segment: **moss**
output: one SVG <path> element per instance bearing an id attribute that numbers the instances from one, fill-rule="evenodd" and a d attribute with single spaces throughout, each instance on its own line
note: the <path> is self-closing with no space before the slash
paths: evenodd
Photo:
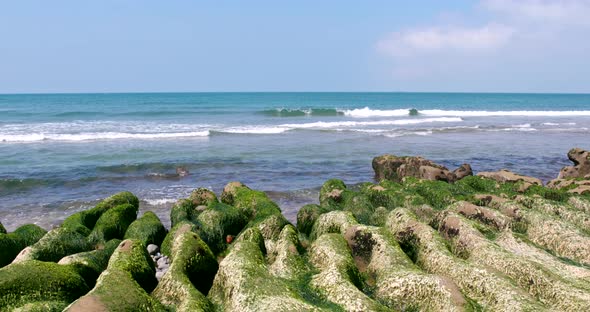
<path id="1" fill-rule="evenodd" d="M 502 311 L 536 311 L 544 309 L 541 305 L 528 295 L 514 285 L 514 282 L 508 279 L 502 274 L 498 274 L 496 270 L 491 270 L 484 266 L 476 265 L 454 256 L 446 246 L 446 241 L 431 227 L 421 222 L 407 209 L 399 208 L 391 212 L 386 223 L 386 227 L 402 245 L 410 246 L 406 249 L 411 250 L 418 266 L 427 272 L 449 277 L 456 283 L 463 293 L 486 309 Z"/>
<path id="2" fill-rule="evenodd" d="M 317 219 L 324 211 L 322 207 L 318 205 L 313 204 L 309 204 L 304 206 L 298 211 L 297 216 L 297 230 L 301 233 L 305 233 L 303 234 L 309 235 L 314 224 Z"/>
<path id="3" fill-rule="evenodd" d="M 271 215 L 281 214 L 279 206 L 267 197 L 267 196 L 264 192 L 253 190 L 245 186 L 241 186 L 236 188 L 233 195 L 233 206 L 239 210 L 255 223 Z"/>
<path id="4" fill-rule="evenodd" d="M 14 309 L 13 312 L 60 312 L 64 310 L 68 306 L 69 302 L 59 301 L 41 301 L 39 302 L 27 303 L 20 307 Z"/>
<path id="5" fill-rule="evenodd" d="M 196 232 L 199 230 L 197 225 L 188 221 L 182 221 L 174 226 L 168 233 L 164 239 L 160 248 L 160 252 L 164 255 L 171 257 L 172 253 L 171 249 L 174 238 L 180 234 L 180 233 L 189 231 Z"/>
<path id="6" fill-rule="evenodd" d="M 209 291 L 218 268 L 218 265 L 214 255 L 208 247 L 199 237 L 196 233 L 190 231 L 181 233 L 175 237 L 172 248 L 172 264 L 152 294 L 156 298 L 165 304 L 171 306 L 178 311 L 209 311 L 213 309 L 213 306 L 205 296 Z"/>
<path id="7" fill-rule="evenodd" d="M 219 202 L 214 192 L 210 191 L 209 189 L 203 188 L 198 188 L 192 192 L 188 198 L 192 203 L 196 206 L 202 205 L 207 206 L 211 204 Z"/>
<path id="8" fill-rule="evenodd" d="M 85 311 L 89 310 L 108 311 L 167 311 L 159 302 L 148 295 L 148 293 L 155 288 L 156 284 L 154 265 L 152 260 L 147 253 L 143 244 L 138 240 L 129 239 L 120 243 L 110 259 L 107 268 L 99 277 L 94 288 L 88 293 L 71 304 L 65 311 Z"/>
<path id="9" fill-rule="evenodd" d="M 180 223 L 180 222 L 193 220 L 194 211 L 196 207 L 193 202 L 187 199 L 180 199 L 175 203 L 171 209 L 170 215 L 171 221 L 171 226 L 173 227 Z"/>
<path id="10" fill-rule="evenodd" d="M 0 250 L 3 250 L 0 254 L 0 267 L 4 266 L 12 262 L 19 252 L 26 247 L 34 244 L 47 233 L 45 230 L 34 224 L 28 224 L 21 226 L 11 233 L 0 233 Z"/>
<path id="11" fill-rule="evenodd" d="M 79 212 L 72 215 L 64 220 L 62 227 L 76 231 L 86 236 L 88 236 L 102 214 L 114 207 L 125 204 L 129 204 L 133 206 L 137 209 L 139 208 L 139 201 L 136 196 L 129 192 L 120 192 L 105 199 L 98 203 L 94 208 Z"/>
<path id="12" fill-rule="evenodd" d="M 61 259 L 58 264 L 73 266 L 79 274 L 83 277 L 89 286 L 94 286 L 96 280 L 99 276 L 107 267 L 109 259 L 114 251 L 118 246 L 122 240 L 114 239 L 108 242 L 101 248 L 96 250 L 69 255 Z"/>
<path id="13" fill-rule="evenodd" d="M 168 310 L 156 300 L 148 295 L 132 277 L 129 272 L 115 268 L 109 268 L 101 274 L 94 288 L 85 295 L 74 302 L 63 311 L 72 312 L 95 311 L 129 312 L 138 311 L 160 311 L 164 312 Z"/>
<path id="14" fill-rule="evenodd" d="M 215 254 L 222 252 L 227 247 L 226 237 L 229 235 L 236 236 L 245 227 L 249 219 L 236 208 L 213 200 L 206 209 L 197 216 L 196 221 L 199 227 L 198 234 L 210 247 Z"/>
<path id="15" fill-rule="evenodd" d="M 137 283 L 148 293 L 154 289 L 157 283 L 155 276 L 155 269 L 153 261 L 146 251 L 146 247 L 139 240 L 131 239 L 127 239 L 120 243 L 117 248 L 113 253 L 109 260 L 107 270 L 112 269 L 116 269 L 128 272 Z"/>
<path id="16" fill-rule="evenodd" d="M 273 254 L 268 256 L 270 264 L 269 270 L 272 275 L 286 279 L 297 280 L 307 272 L 303 258 L 300 252 L 303 250 L 299 240 L 298 234 L 293 226 L 289 224 L 283 227 L 276 244 Z"/>
<path id="17" fill-rule="evenodd" d="M 566 192 L 567 190 L 549 188 L 537 185 L 533 185 L 527 189 L 525 193 L 528 196 L 538 195 L 546 199 L 561 202 L 567 202 L 571 194 Z"/>
<path id="18" fill-rule="evenodd" d="M 0 234 L 6 234 L 7 232 L 5 228 L 1 222 L 0 223 Z"/>
<path id="19" fill-rule="evenodd" d="M 306 302 L 299 293 L 283 280 L 272 276 L 268 271 L 262 251 L 257 243 L 243 239 L 235 242 L 228 255 L 221 261 L 218 272 L 208 296 L 213 303 L 225 311 L 301 311 L 318 310 L 316 307 Z"/>
<path id="20" fill-rule="evenodd" d="M 354 217 L 351 212 L 337 211 L 333 211 L 328 213 L 322 214 L 315 223 L 313 227 L 310 235 L 310 239 L 314 240 L 324 234 L 329 233 L 337 233 L 344 234 L 349 227 L 358 223 Z"/>
<path id="21" fill-rule="evenodd" d="M 95 226 L 88 237 L 89 242 L 96 245 L 97 244 L 102 243 L 115 238 L 122 239 L 127 229 L 132 222 L 136 219 L 138 210 L 136 206 L 129 204 L 123 204 L 110 209 L 103 214 L 101 216 L 97 221 Z"/>
<path id="22" fill-rule="evenodd" d="M 55 262 L 68 255 L 90 250 L 92 249 L 92 246 L 87 242 L 86 237 L 79 233 L 66 228 L 58 228 L 50 231 L 45 235 L 36 243 L 31 246 L 26 248 L 16 257 L 15 262 L 20 262 L 28 260 L 37 260 Z"/>
<path id="23" fill-rule="evenodd" d="M 324 234 L 317 238 L 313 244 L 310 253 L 311 262 L 321 271 L 318 274 L 314 275 L 310 284 L 313 288 L 318 290 L 326 299 L 339 305 L 345 310 L 350 311 L 388 311 L 388 309 L 375 301 L 363 293 L 360 289 L 362 286 L 362 279 L 350 253 L 349 247 L 341 234 Z"/>
<path id="24" fill-rule="evenodd" d="M 326 207 L 338 206 L 341 201 L 341 197 L 340 196 L 342 192 L 346 189 L 346 186 L 342 180 L 336 179 L 330 179 L 323 184 L 320 190 L 320 205 Z"/>
<path id="25" fill-rule="evenodd" d="M 12 264 L 0 269 L 0 310 L 6 311 L 30 303 L 45 301 L 59 301 L 68 303 L 74 300 L 88 291 L 89 288 L 83 279 L 72 266 L 64 266 L 54 263 L 32 260 L 24 262 Z"/>
<path id="26" fill-rule="evenodd" d="M 132 222 L 127 229 L 124 236 L 124 239 L 132 238 L 140 240 L 145 246 L 150 244 L 154 244 L 160 246 L 166 235 L 166 230 L 160 220 L 156 215 L 156 214 L 150 211 L 146 211 L 142 217 Z"/>

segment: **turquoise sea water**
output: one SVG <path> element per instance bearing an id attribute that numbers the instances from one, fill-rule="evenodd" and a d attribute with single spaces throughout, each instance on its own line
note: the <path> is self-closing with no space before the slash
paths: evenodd
<path id="1" fill-rule="evenodd" d="M 155 210 L 165 221 L 172 201 L 186 196 L 195 187 L 207 187 L 219 192 L 228 181 L 240 180 L 253 188 L 267 191 L 281 206 L 287 216 L 293 220 L 298 208 L 304 204 L 317 201 L 317 190 L 326 179 L 337 177 L 350 184 L 372 180 L 371 158 L 384 153 L 425 156 L 453 168 L 465 162 L 470 163 L 475 171 L 494 170 L 505 168 L 546 180 L 555 177 L 562 166 L 570 164 L 565 155 L 571 147 L 590 148 L 590 95 L 418 93 L 151 93 L 147 94 L 92 94 L 0 95 L 0 220 L 10 229 L 26 222 L 35 222 L 47 228 L 59 223 L 65 216 L 91 205 L 98 199 L 122 190 L 129 190 L 141 197 L 143 210 Z M 180 166 L 187 167 L 191 174 L 184 177 L 174 176 L 175 169 Z"/>

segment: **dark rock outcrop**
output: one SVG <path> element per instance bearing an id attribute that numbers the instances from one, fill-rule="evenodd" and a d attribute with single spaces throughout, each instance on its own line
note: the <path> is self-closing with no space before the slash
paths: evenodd
<path id="1" fill-rule="evenodd" d="M 568 157 L 574 164 L 574 166 L 567 166 L 562 169 L 558 175 L 558 179 L 577 178 L 581 178 L 590 179 L 590 152 L 579 148 L 573 148 L 567 153 Z"/>
<path id="2" fill-rule="evenodd" d="M 464 164 L 452 172 L 448 168 L 421 157 L 406 156 L 400 157 L 393 155 L 386 154 L 381 156 L 375 157 L 372 162 L 372 166 L 375 172 L 375 178 L 378 180 L 390 180 L 396 182 L 401 182 L 404 177 L 413 177 L 428 180 L 438 180 L 452 183 L 460 179 L 473 174 L 470 165 Z"/>

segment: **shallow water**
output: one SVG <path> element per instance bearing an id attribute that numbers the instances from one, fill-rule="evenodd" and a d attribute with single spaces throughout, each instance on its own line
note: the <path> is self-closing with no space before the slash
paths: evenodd
<path id="1" fill-rule="evenodd" d="M 496 170 L 503 168 L 548 180 L 555 177 L 563 165 L 570 165 L 565 153 L 572 147 L 590 148 L 590 95 L 378 93 L 179 93 L 172 94 L 0 95 L 0 221 L 10 230 L 23 223 L 34 222 L 47 228 L 56 225 L 71 213 L 91 206 L 99 199 L 123 190 L 133 191 L 141 200 L 141 210 L 154 210 L 165 222 L 169 222 L 168 210 L 174 201 L 188 195 L 195 187 L 208 187 L 219 193 L 227 182 L 239 180 L 253 188 L 266 191 L 278 202 L 289 219 L 293 221 L 298 208 L 307 203 L 317 202 L 318 188 L 328 178 L 339 178 L 350 184 L 372 180 L 371 159 L 379 154 L 421 155 L 453 168 L 465 162 L 470 163 L 475 171 Z M 185 166 L 191 173 L 185 177 L 173 176 L 177 166 Z M 411 115 L 411 108 L 417 108 L 418 115 Z"/>

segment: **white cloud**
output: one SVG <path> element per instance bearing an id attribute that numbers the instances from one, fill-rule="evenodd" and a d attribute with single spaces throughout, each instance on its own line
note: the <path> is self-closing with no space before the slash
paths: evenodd
<path id="1" fill-rule="evenodd" d="M 483 7 L 491 11 L 512 16 L 512 17 L 523 18 L 534 20 L 541 22 L 549 22 L 573 25 L 590 25 L 590 0 L 564 0 L 558 1 L 536 0 L 484 0 L 482 3 Z"/>
<path id="2" fill-rule="evenodd" d="M 444 51 L 465 52 L 477 52 L 493 50 L 503 46 L 510 40 L 514 33 L 514 29 L 505 25 L 492 23 L 481 27 L 473 28 L 451 27 L 434 27 L 408 30 L 399 32 L 395 32 L 391 34 L 377 43 L 377 50 L 396 57 L 413 55 L 417 53 L 427 53 L 431 52 L 436 53 Z"/>

